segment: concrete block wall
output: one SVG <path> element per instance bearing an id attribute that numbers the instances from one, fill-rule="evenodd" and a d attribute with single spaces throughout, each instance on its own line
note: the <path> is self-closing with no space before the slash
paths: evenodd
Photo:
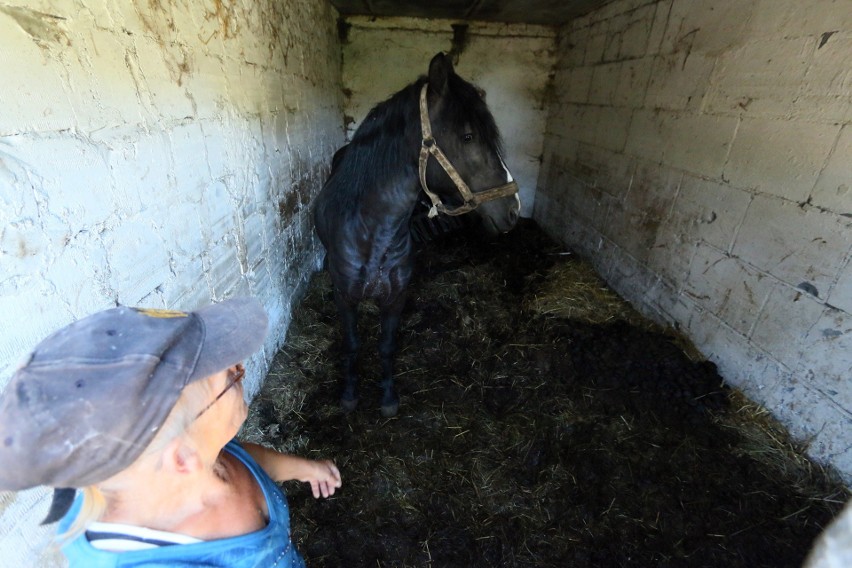
<path id="1" fill-rule="evenodd" d="M 247 383 L 249 394 L 255 392 L 286 332 L 292 305 L 320 260 L 320 246 L 313 236 L 308 207 L 327 175 L 332 154 L 344 141 L 337 14 L 325 1 L 283 0 L 252 2 L 139 2 L 35 0 L 20 5 L 0 3 L 0 311 L 0 389 L 31 346 L 62 325 L 115 304 L 188 309 L 237 295 L 255 295 L 265 303 L 273 328 L 263 352 L 251 361 Z M 37 527 L 49 504 L 44 489 L 0 496 L 0 566 L 63 566 L 59 552 L 49 546 L 53 529 Z"/>
<path id="2" fill-rule="evenodd" d="M 350 137 L 371 108 L 427 73 L 430 59 L 440 51 L 458 53 L 455 67 L 458 74 L 487 91 L 486 99 L 504 140 L 506 163 L 519 185 L 522 207 L 521 214 L 528 217 L 532 214 L 541 158 L 546 116 L 546 101 L 551 73 L 555 63 L 556 31 L 550 27 L 469 22 L 462 45 L 454 51 L 454 22 L 447 20 L 428 20 L 409 18 L 384 18 L 377 20 L 365 17 L 347 17 L 342 28 L 343 81 L 347 130 Z"/>
<path id="3" fill-rule="evenodd" d="M 725 380 L 771 410 L 818 461 L 835 466 L 852 485 L 852 158 L 852 11 L 848 2 L 825 0 L 706 0 L 618 0 L 560 29 L 557 65 L 534 216 L 546 230 L 591 260 L 609 283 L 648 316 L 683 331 L 718 367 Z"/>

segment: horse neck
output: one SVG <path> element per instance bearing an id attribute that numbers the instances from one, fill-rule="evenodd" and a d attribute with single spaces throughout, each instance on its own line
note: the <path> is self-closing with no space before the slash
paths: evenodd
<path id="1" fill-rule="evenodd" d="M 358 206 L 360 216 L 371 221 L 374 225 L 393 225 L 408 221 L 412 214 L 416 204 L 420 188 L 416 168 L 402 167 L 395 172 L 364 187 Z"/>

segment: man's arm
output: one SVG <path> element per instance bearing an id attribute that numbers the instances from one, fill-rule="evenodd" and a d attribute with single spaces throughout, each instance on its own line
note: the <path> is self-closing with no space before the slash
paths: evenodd
<path id="1" fill-rule="evenodd" d="M 329 460 L 317 461 L 281 453 L 275 450 L 256 444 L 248 442 L 241 442 L 242 446 L 246 451 L 274 481 L 279 482 L 294 480 L 310 483 L 315 498 L 331 496 L 342 484 L 340 474 L 334 463 Z"/>

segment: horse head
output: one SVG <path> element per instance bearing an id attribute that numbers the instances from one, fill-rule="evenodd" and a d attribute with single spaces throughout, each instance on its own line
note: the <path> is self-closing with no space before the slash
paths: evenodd
<path id="1" fill-rule="evenodd" d="M 497 235 L 513 228 L 519 217 L 520 201 L 517 195 L 517 186 L 502 158 L 502 144 L 498 128 L 486 104 L 482 91 L 456 74 L 448 57 L 439 52 L 430 63 L 428 81 L 421 92 L 421 117 L 422 143 L 420 163 L 421 184 L 433 203 L 433 213 L 456 215 L 472 211 L 481 219 L 483 228 L 488 235 Z"/>

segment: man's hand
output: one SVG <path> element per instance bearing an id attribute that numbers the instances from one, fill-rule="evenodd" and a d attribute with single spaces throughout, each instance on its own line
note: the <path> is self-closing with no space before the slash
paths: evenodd
<path id="1" fill-rule="evenodd" d="M 301 481 L 310 483 L 313 495 L 316 499 L 321 496 L 326 498 L 334 494 L 335 490 L 342 486 L 342 480 L 338 469 L 332 461 L 328 460 L 317 461 L 307 460 L 307 471 L 305 476 L 298 479 Z"/>

